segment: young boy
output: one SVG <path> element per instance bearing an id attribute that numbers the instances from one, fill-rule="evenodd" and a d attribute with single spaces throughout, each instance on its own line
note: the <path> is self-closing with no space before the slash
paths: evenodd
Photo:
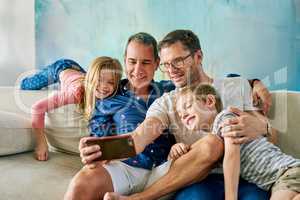
<path id="1" fill-rule="evenodd" d="M 205 84 L 183 89 L 177 97 L 176 108 L 182 122 L 189 130 L 198 131 L 205 131 L 220 136 L 224 141 L 225 151 L 224 155 L 223 166 L 225 185 L 225 200 L 236 200 L 239 176 L 250 182 L 254 183 L 264 190 L 271 190 L 271 200 L 283 199 L 288 200 L 300 200 L 300 160 L 285 154 L 277 147 L 262 137 L 245 144 L 238 145 L 232 143 L 231 138 L 222 138 L 222 128 L 223 130 L 222 123 L 226 120 L 236 116 L 227 110 L 222 110 L 222 103 L 220 98 L 213 87 Z M 188 151 L 189 146 L 182 143 L 178 143 L 172 146 L 169 156 L 170 159 L 176 159 Z"/>

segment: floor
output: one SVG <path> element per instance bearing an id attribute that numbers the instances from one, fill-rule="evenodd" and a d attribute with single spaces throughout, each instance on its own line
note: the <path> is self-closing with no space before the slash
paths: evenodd
<path id="1" fill-rule="evenodd" d="M 0 171 L 3 175 L 0 179 L 0 200 L 15 200 L 19 199 L 26 200 L 61 200 L 71 179 L 77 171 L 79 171 L 82 166 L 78 156 L 57 152 L 50 152 L 50 159 L 45 162 L 36 161 L 33 157 L 33 152 L 29 152 L 20 154 L 8 156 L 0 156 Z"/>

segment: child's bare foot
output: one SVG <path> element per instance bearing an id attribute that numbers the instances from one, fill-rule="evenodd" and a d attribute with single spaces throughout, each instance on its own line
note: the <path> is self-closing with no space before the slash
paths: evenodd
<path id="1" fill-rule="evenodd" d="M 113 192 L 107 192 L 104 196 L 103 200 L 128 200 L 131 198 L 124 196 L 122 196 L 117 193 Z"/>
<path id="2" fill-rule="evenodd" d="M 47 143 L 40 143 L 42 144 L 38 144 L 35 150 L 35 158 L 40 161 L 44 161 L 48 160 L 48 147 Z"/>

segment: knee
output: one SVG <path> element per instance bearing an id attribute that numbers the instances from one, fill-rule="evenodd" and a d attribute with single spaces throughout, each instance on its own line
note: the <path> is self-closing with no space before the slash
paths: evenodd
<path id="1" fill-rule="evenodd" d="M 198 152 L 198 158 L 202 157 L 201 158 L 202 162 L 204 159 L 206 162 L 210 162 L 213 163 L 219 160 L 223 154 L 224 148 L 223 141 L 218 137 L 214 135 L 210 134 L 204 138 L 199 140 L 199 144 L 197 141 L 196 146 L 197 144 L 196 149 Z"/>
<path id="2" fill-rule="evenodd" d="M 91 185 L 89 182 L 90 178 L 90 173 L 86 172 L 88 171 L 81 170 L 83 171 L 78 172 L 75 176 L 71 181 L 69 185 L 66 194 L 65 192 L 64 200 L 71 200 L 92 199 L 90 198 L 89 197 L 89 193 Z"/>

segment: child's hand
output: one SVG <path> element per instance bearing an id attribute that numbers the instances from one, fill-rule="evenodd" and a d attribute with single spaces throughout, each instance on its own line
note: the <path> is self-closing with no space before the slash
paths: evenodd
<path id="1" fill-rule="evenodd" d="M 190 146 L 183 143 L 177 143 L 173 145 L 168 156 L 168 160 L 173 159 L 171 160 L 175 160 L 177 159 L 181 156 L 188 152 L 190 150 Z"/>
<path id="2" fill-rule="evenodd" d="M 48 160 L 48 147 L 47 143 L 41 142 L 40 145 L 39 143 L 35 149 L 35 158 L 40 161 L 44 161 Z"/>

